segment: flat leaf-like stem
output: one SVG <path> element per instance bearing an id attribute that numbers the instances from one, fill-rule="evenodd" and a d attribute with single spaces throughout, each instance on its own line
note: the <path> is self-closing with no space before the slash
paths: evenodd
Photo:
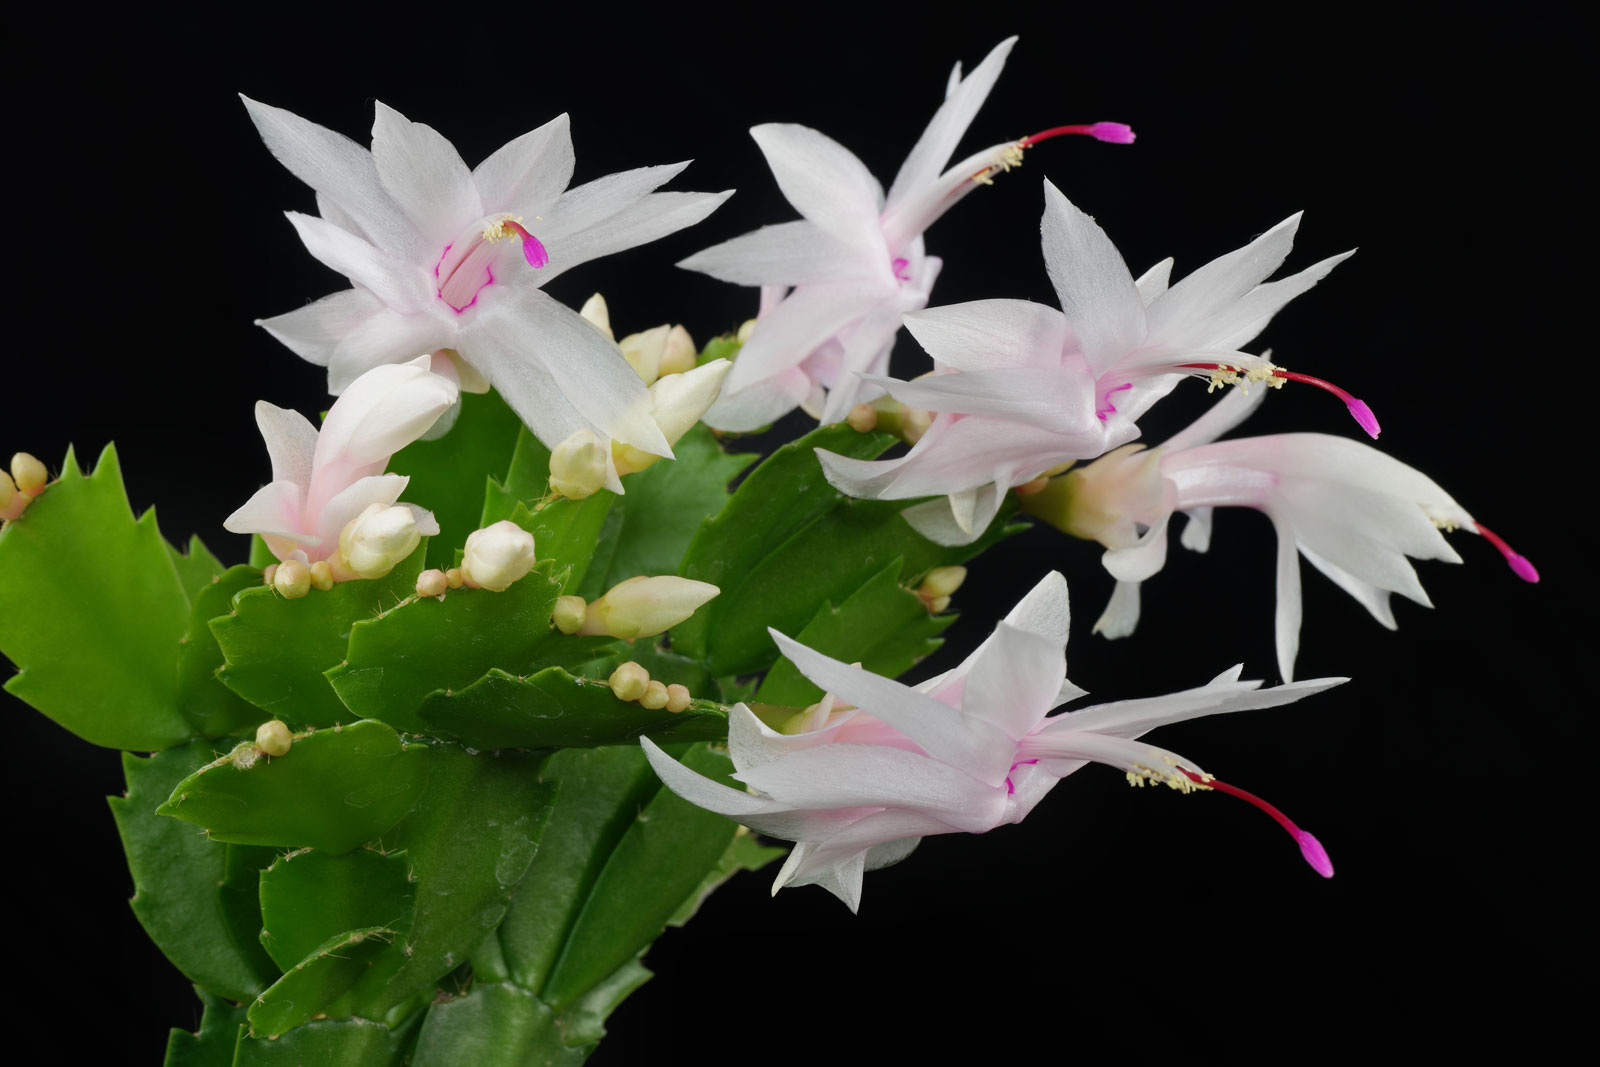
<path id="1" fill-rule="evenodd" d="M 210 836 L 219 841 L 287 847 L 317 847 L 338 856 L 378 837 L 408 813 L 422 792 L 429 773 L 429 747 L 424 744 L 405 744 L 391 727 L 378 721 L 364 720 L 342 727 L 296 735 L 290 751 L 282 757 L 265 757 L 248 741 L 179 782 L 158 812 L 205 827 Z"/>
<path id="2" fill-rule="evenodd" d="M 215 675 L 224 663 L 223 653 L 209 625 L 211 620 L 231 613 L 233 597 L 238 593 L 261 585 L 261 572 L 249 566 L 235 566 L 215 575 L 191 592 L 193 605 L 188 629 L 182 641 L 177 670 L 178 696 L 183 714 L 202 737 L 218 737 L 255 727 L 269 716 L 221 683 Z"/>
<path id="3" fill-rule="evenodd" d="M 247 1011 L 252 1033 L 257 1036 L 275 1037 L 307 1022 L 324 1011 L 330 1002 L 343 993 L 366 971 L 372 959 L 397 936 L 394 931 L 379 926 L 337 933 L 314 948 L 304 959 L 288 968 L 283 976 L 255 1000 Z"/>
<path id="4" fill-rule="evenodd" d="M 285 972 L 310 955 L 326 940 L 349 930 L 381 927 L 403 934 L 409 927 L 415 904 L 415 886 L 409 877 L 409 866 L 403 853 L 384 854 L 364 847 L 341 857 L 313 849 L 296 850 L 280 857 L 260 873 L 261 944 Z"/>

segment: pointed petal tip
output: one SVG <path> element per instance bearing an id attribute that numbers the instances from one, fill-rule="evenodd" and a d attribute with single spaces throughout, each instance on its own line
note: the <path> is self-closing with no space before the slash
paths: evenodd
<path id="1" fill-rule="evenodd" d="M 1313 835 L 1303 830 L 1299 830 L 1294 835 L 1307 863 L 1322 877 L 1330 879 L 1334 876 L 1334 867 L 1325 849 Z"/>

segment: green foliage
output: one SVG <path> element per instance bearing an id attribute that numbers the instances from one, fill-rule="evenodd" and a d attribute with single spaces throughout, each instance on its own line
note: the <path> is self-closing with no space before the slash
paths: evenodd
<path id="1" fill-rule="evenodd" d="M 410 476 L 404 499 L 425 504 L 433 512 L 442 532 L 430 540 L 426 567 L 448 568 L 468 534 L 477 529 L 484 509 L 486 484 L 503 478 L 523 426 L 496 392 L 484 394 L 462 394 L 460 414 L 454 426 L 441 439 L 416 442 L 393 456 L 387 470 Z"/>
<path id="2" fill-rule="evenodd" d="M 618 700 L 605 682 L 574 678 L 560 667 L 552 667 L 523 678 L 495 669 L 474 683 L 454 693 L 437 692 L 425 699 L 419 716 L 434 731 L 477 749 L 579 747 L 625 744 L 644 734 L 676 740 L 697 740 L 726 738 L 727 710 L 719 705 L 699 700 L 683 713 L 647 709 L 638 703 Z"/>
<path id="3" fill-rule="evenodd" d="M 249 1027 L 254 1035 L 274 1037 L 303 1024 L 320 1014 L 366 972 L 379 952 L 395 941 L 395 931 L 380 927 L 370 927 L 335 934 L 312 950 L 304 959 L 288 968 L 282 978 L 258 997 L 248 1010 Z"/>
<path id="4" fill-rule="evenodd" d="M 581 1064 L 587 1057 L 590 1047 L 568 1048 L 562 1039 L 562 1025 L 550 1008 L 530 992 L 510 983 L 478 984 L 467 995 L 444 1001 L 430 1009 L 418 1037 L 411 1067 L 456 1067 L 465 1063 L 478 1067 L 523 1067 L 534 1064 L 556 1067 Z"/>
<path id="5" fill-rule="evenodd" d="M 323 1019 L 315 1020 L 290 1030 L 274 1040 L 240 1034 L 233 1067 L 402 1067 L 404 1054 L 422 1017 L 420 1013 L 396 1028 L 362 1018 Z"/>
<path id="6" fill-rule="evenodd" d="M 743 870 L 755 871 L 787 853 L 787 848 L 762 845 L 759 840 L 742 827 L 738 827 L 733 838 L 716 864 L 708 871 L 700 884 L 667 921 L 667 925 L 680 928 L 696 913 L 709 896 L 732 876 Z"/>
<path id="7" fill-rule="evenodd" d="M 215 675 L 224 663 L 223 653 L 209 625 L 211 620 L 229 613 L 234 594 L 261 585 L 261 573 L 252 567 L 235 566 L 207 579 L 204 585 L 191 591 L 193 605 L 187 631 L 181 643 L 177 669 L 178 698 L 183 714 L 202 737 L 216 737 L 238 732 L 266 720 L 267 715 L 221 683 Z"/>
<path id="8" fill-rule="evenodd" d="M 178 708 L 176 662 L 191 610 L 183 576 L 192 580 L 209 565 L 204 558 L 185 560 L 181 577 L 175 554 L 160 536 L 152 510 L 135 520 L 123 486 L 115 448 L 108 445 L 92 474 L 85 476 L 69 450 L 59 479 L 0 533 L 0 648 L 20 669 L 4 688 L 87 741 L 108 747 L 145 751 L 161 750 L 188 741 L 195 733 Z"/>
<path id="9" fill-rule="evenodd" d="M 157 811 L 204 827 L 214 840 L 234 843 L 319 848 L 337 854 L 347 853 L 383 834 L 411 810 L 429 777 L 429 747 L 405 743 L 387 724 L 365 719 L 348 726 L 297 735 L 288 754 L 277 758 L 264 756 L 248 741 L 180 781 Z"/>
<path id="10" fill-rule="evenodd" d="M 415 906 L 415 888 L 409 877 L 409 866 L 404 855 L 362 848 L 341 857 L 310 848 L 288 853 L 260 872 L 261 942 L 281 970 L 288 971 L 328 939 L 345 932 L 365 928 L 383 927 L 405 932 Z"/>
<path id="11" fill-rule="evenodd" d="M 904 560 L 896 559 L 872 576 L 837 607 L 826 601 L 812 618 L 794 637 L 806 646 L 845 662 L 860 662 L 865 669 L 889 677 L 898 676 L 940 645 L 937 635 L 955 621 L 956 615 L 931 615 L 921 599 L 898 583 Z M 822 690 L 801 675 L 788 658 L 780 658 L 766 675 L 755 698 L 769 704 L 806 706 L 822 698 Z"/>
<path id="12" fill-rule="evenodd" d="M 186 554 L 169 544 L 167 548 L 186 594 L 192 601 L 199 592 L 206 588 L 228 568 L 209 551 L 197 535 L 191 537 Z"/>
<path id="13" fill-rule="evenodd" d="M 266 586 L 241 591 L 234 599 L 232 612 L 212 621 L 211 629 L 227 661 L 218 676 L 229 688 L 265 712 L 294 726 L 331 726 L 357 717 L 344 705 L 324 674 L 344 662 L 352 629 L 357 622 L 380 616 L 413 594 L 426 550 L 426 542 L 380 580 L 340 582 L 327 592 L 314 589 L 303 598 L 288 600 Z"/>
<path id="14" fill-rule="evenodd" d="M 214 996 L 198 984 L 194 989 L 203 1006 L 200 1029 L 196 1034 L 177 1029 L 170 1031 L 163 1067 L 232 1067 L 240 1029 L 247 1024 L 246 1009 Z"/>
<path id="15" fill-rule="evenodd" d="M 152 940 L 185 976 L 210 992 L 234 1000 L 250 999 L 275 980 L 279 971 L 257 940 L 262 918 L 256 892 L 257 870 L 272 860 L 272 850 L 212 841 L 185 823 L 156 814 L 175 786 L 213 755 L 209 742 L 197 741 L 144 759 L 125 752 L 122 760 L 128 788 L 125 796 L 108 798 L 134 882 L 133 911 Z"/>
<path id="16" fill-rule="evenodd" d="M 524 425 L 519 430 L 504 480 L 491 477 L 483 503 L 480 526 L 486 526 L 494 522 L 511 518 L 519 502 L 530 504 L 548 496 L 549 490 L 548 483 L 550 452 Z"/>
<path id="17" fill-rule="evenodd" d="M 549 562 L 557 573 L 566 570 L 561 593 L 574 594 L 590 571 L 597 543 L 610 515 L 613 503 L 619 499 L 614 494 L 603 490 L 583 500 L 557 499 L 534 512 L 519 503 L 511 510 L 510 519 L 534 535 L 537 555 L 542 562 Z M 603 578 L 604 571 L 602 567 L 596 578 Z"/>

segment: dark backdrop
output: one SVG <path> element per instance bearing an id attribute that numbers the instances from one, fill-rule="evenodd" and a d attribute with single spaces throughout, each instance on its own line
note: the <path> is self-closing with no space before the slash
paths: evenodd
<path id="1" fill-rule="evenodd" d="M 263 150 L 234 94 L 240 90 L 366 141 L 374 96 L 445 132 L 471 162 L 564 109 L 572 114 L 580 181 L 631 166 L 696 158 L 674 188 L 740 190 L 711 220 L 667 240 L 570 272 L 550 288 L 573 305 L 602 287 L 621 333 L 673 319 L 702 339 L 752 314 L 753 294 L 671 266 L 689 252 L 791 214 L 745 129 L 764 120 L 813 124 L 854 150 L 886 181 L 938 103 L 951 62 L 974 63 L 1010 32 L 1022 38 L 963 149 L 1066 122 L 1122 119 L 1141 135 L 1134 148 L 1056 140 L 932 227 L 927 246 L 946 260 L 934 303 L 1001 295 L 1052 300 L 1037 245 L 1041 177 L 1048 176 L 1107 229 L 1136 272 L 1171 253 L 1181 274 L 1305 208 L 1295 267 L 1355 245 L 1362 251 L 1277 319 L 1263 339 L 1290 367 L 1338 380 L 1369 401 L 1385 424 L 1382 448 L 1428 473 L 1540 565 L 1543 584 L 1524 586 L 1479 538 L 1455 537 L 1466 566 L 1418 565 L 1436 610 L 1401 602 L 1393 635 L 1307 566 L 1301 674 L 1351 674 L 1351 685 L 1293 708 L 1169 728 L 1155 739 L 1279 803 L 1327 844 L 1340 876 L 1322 882 L 1269 820 L 1224 798 L 1129 790 L 1115 772 L 1094 766 L 1064 782 L 1026 823 L 984 836 L 931 838 L 902 866 L 869 875 L 859 918 L 815 887 L 766 898 L 770 875 L 744 876 L 720 891 L 688 930 L 667 933 L 649 959 L 659 975 L 619 1011 L 595 1064 L 632 1064 L 665 1051 L 701 1062 L 862 1062 L 935 1055 L 948 1062 L 1123 1053 L 1240 1059 L 1326 1049 L 1539 1047 L 1566 1019 L 1562 997 L 1580 952 L 1576 860 L 1587 852 L 1577 815 L 1576 611 L 1588 581 L 1568 529 L 1578 505 L 1574 425 L 1589 419 L 1574 358 L 1588 355 L 1567 307 L 1588 299 L 1570 249 L 1588 238 L 1572 151 L 1585 53 L 1557 5 L 1055 6 L 1048 16 L 922 7 L 459 6 L 362 12 L 328 4 L 208 14 L 159 8 L 85 20 L 62 7 L 13 23 L 7 48 L 11 335 L 0 407 L 0 453 L 24 447 L 56 465 L 69 441 L 87 458 L 116 438 L 136 508 L 156 504 L 169 538 L 198 533 L 227 560 L 247 551 L 219 522 L 268 475 L 249 410 L 257 397 L 312 413 L 326 406 L 323 376 L 250 324 L 344 285 L 303 251 L 280 211 L 314 209 L 311 195 Z M 12 973 L 29 988 L 25 1018 L 63 997 L 71 1027 L 39 1025 L 37 1037 L 106 1062 L 157 1063 L 167 1026 L 196 1024 L 198 1004 L 138 929 L 105 795 L 122 789 L 117 760 L 8 700 Z M 1099 697 L 1146 695 L 1198 683 L 1242 659 L 1250 676 L 1272 678 L 1272 531 L 1255 513 L 1224 514 L 1207 557 L 1178 550 L 1147 592 L 1137 637 L 1112 644 L 1088 632 L 1111 587 L 1095 548 L 1037 529 L 976 562 L 945 652 L 962 656 L 1046 569 L 1066 572 L 1076 610 L 1070 674 Z M 1359 433 L 1333 399 L 1289 387 L 1254 420 L 1252 429 Z M 1155 441 L 1201 409 L 1203 388 L 1188 384 L 1146 423 Z M 916 346 L 902 334 L 899 365 L 917 374 Z"/>

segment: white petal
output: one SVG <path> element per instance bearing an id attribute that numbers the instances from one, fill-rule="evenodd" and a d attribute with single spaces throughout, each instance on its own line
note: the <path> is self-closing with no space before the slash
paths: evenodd
<path id="1" fill-rule="evenodd" d="M 859 253 L 882 249 L 886 268 L 888 258 L 879 222 L 884 197 L 877 181 L 853 153 L 819 131 L 801 125 L 772 123 L 756 126 L 749 131 L 761 149 L 785 197 L 806 218 Z"/>
<path id="2" fill-rule="evenodd" d="M 1323 678 L 1263 689 L 1259 680 L 1240 680 L 1241 666 L 1235 666 L 1204 686 L 1161 696 L 1121 701 L 1090 707 L 1056 716 L 1042 732 L 1091 731 L 1131 739 L 1164 725 L 1217 714 L 1282 706 L 1334 687 L 1349 679 Z"/>
<path id="3" fill-rule="evenodd" d="M 1004 493 L 991 484 L 953 494 L 904 509 L 901 516 L 923 536 L 937 544 L 952 546 L 971 544 L 985 532 L 995 516 Z"/>
<path id="4" fill-rule="evenodd" d="M 1186 522 L 1179 541 L 1185 548 L 1198 553 L 1208 552 L 1210 543 L 1214 509 L 1210 507 L 1196 507 L 1185 511 Z"/>
<path id="5" fill-rule="evenodd" d="M 1311 288 L 1337 265 L 1354 254 L 1354 250 L 1323 260 L 1290 277 L 1258 286 L 1196 327 L 1193 334 L 1196 345 L 1219 350 L 1236 350 L 1256 337 L 1278 311 L 1291 300 Z"/>
<path id="6" fill-rule="evenodd" d="M 1293 681 L 1293 668 L 1298 649 L 1302 607 L 1298 554 L 1292 528 L 1274 516 L 1274 522 L 1278 535 L 1276 581 L 1275 642 L 1280 673 L 1285 682 Z"/>
<path id="7" fill-rule="evenodd" d="M 376 104 L 372 151 L 380 182 L 426 241 L 442 250 L 463 230 L 486 213 L 470 173 L 453 145 L 429 125 L 413 122 L 380 101 Z"/>
<path id="8" fill-rule="evenodd" d="M 1211 443 L 1236 427 L 1257 410 L 1270 390 L 1265 385 L 1258 385 L 1248 391 L 1238 386 L 1232 387 L 1196 421 L 1172 437 L 1161 446 L 1170 453 Z"/>
<path id="9" fill-rule="evenodd" d="M 801 369 L 793 367 L 735 393 L 724 391 L 703 417 L 706 424 L 722 431 L 739 432 L 752 431 L 771 424 L 806 401 L 812 391 L 813 383 Z"/>
<path id="10" fill-rule="evenodd" d="M 300 412 L 279 408 L 263 400 L 256 403 L 255 418 L 271 459 L 273 481 L 289 481 L 303 488 L 310 484 L 313 467 L 313 459 L 318 436 L 318 430 Z"/>
<path id="11" fill-rule="evenodd" d="M 451 324 L 428 312 L 405 314 L 384 309 L 348 332 L 333 351 L 329 364 L 329 391 L 335 395 L 343 394 L 357 378 L 378 366 L 409 362 L 418 356 L 455 343 L 455 331 Z"/>
<path id="12" fill-rule="evenodd" d="M 754 384 L 796 366 L 841 330 L 867 315 L 871 309 L 893 296 L 876 288 L 852 284 L 798 286 L 775 307 L 759 319 L 754 330 L 736 358 L 724 388 L 731 393 L 740 392 Z"/>
<path id="13" fill-rule="evenodd" d="M 1090 432 L 1096 429 L 1095 384 L 1078 366 L 1012 368 L 929 375 L 905 383 L 887 378 L 867 378 L 906 405 L 931 411 L 998 416 L 1062 434 Z"/>
<path id="14" fill-rule="evenodd" d="M 327 366 L 334 350 L 342 339 L 385 306 L 377 296 L 365 289 L 349 289 L 328 296 L 294 311 L 255 321 L 274 337 L 304 359 L 318 365 Z"/>
<path id="15" fill-rule="evenodd" d="M 1125 355 L 1145 343 L 1146 329 L 1144 303 L 1119 252 L 1094 220 L 1076 208 L 1048 180 L 1044 183 L 1046 205 L 1041 227 L 1047 269 L 1065 315 L 1094 374 L 1100 376 Z"/>
<path id="16" fill-rule="evenodd" d="M 1172 513 L 1169 509 L 1141 537 L 1137 544 L 1127 548 L 1108 549 L 1103 558 L 1103 566 L 1120 582 L 1138 583 L 1145 581 L 1163 568 L 1166 559 L 1167 543 L 1166 530 Z"/>
<path id="17" fill-rule="evenodd" d="M 822 423 L 842 422 L 858 400 L 869 400 L 881 395 L 879 389 L 866 383 L 879 381 L 878 375 L 887 370 L 889 356 L 901 323 L 901 307 L 895 300 L 886 300 L 875 305 L 860 319 L 839 335 L 843 350 L 839 372 L 828 395 L 826 405 L 820 417 Z"/>
<path id="18" fill-rule="evenodd" d="M 856 265 L 849 248 L 806 219 L 767 226 L 708 248 L 678 263 L 679 267 L 704 273 L 721 280 L 743 285 L 798 285 L 846 272 Z"/>
<path id="19" fill-rule="evenodd" d="M 1167 291 L 1174 262 L 1173 258 L 1168 257 L 1153 266 L 1134 282 L 1146 307 Z"/>
<path id="20" fill-rule="evenodd" d="M 991 299 L 927 309 L 905 315 L 904 323 L 909 332 L 941 366 L 967 372 L 1024 367 L 1048 367 L 1057 365 L 1071 338 L 1065 315 L 1046 305 L 1021 300 Z"/>
<path id="21" fill-rule="evenodd" d="M 555 202 L 570 182 L 575 167 L 568 114 L 563 113 L 536 129 L 522 135 L 498 149 L 475 168 L 472 176 L 486 211 L 538 215 Z"/>
<path id="22" fill-rule="evenodd" d="M 1390 592 L 1353 575 L 1325 558 L 1302 542 L 1298 547 L 1300 553 L 1320 571 L 1342 588 L 1366 608 L 1380 624 L 1391 630 L 1398 629 L 1393 615 Z"/>
<path id="23" fill-rule="evenodd" d="M 382 472 L 392 454 L 416 440 L 454 403 L 459 393 L 453 383 L 428 371 L 431 358 L 425 355 L 405 364 L 379 366 L 358 378 L 332 406 L 318 436 L 311 480 L 307 488 L 306 515 L 318 516 L 327 501 L 355 481 Z"/>
<path id="24" fill-rule="evenodd" d="M 652 767 L 665 785 L 680 797 L 704 809 L 741 820 L 748 816 L 782 809 L 784 806 L 713 781 L 686 767 L 663 751 L 647 737 L 641 737 L 640 742 Z"/>
<path id="25" fill-rule="evenodd" d="M 321 262 L 371 291 L 391 309 L 404 313 L 416 312 L 427 306 L 435 296 L 428 285 L 426 272 L 413 264 L 391 257 L 372 245 L 324 220 L 294 212 L 286 212 L 309 252 Z"/>
<path id="26" fill-rule="evenodd" d="M 318 538 L 313 534 L 307 534 L 301 527 L 301 485 L 285 480 L 271 482 L 257 491 L 246 503 L 227 517 L 223 523 L 224 528 L 235 533 L 256 533 L 285 538 L 301 544 L 316 545 Z"/>
<path id="27" fill-rule="evenodd" d="M 265 105 L 240 95 L 252 119 L 271 153 L 290 171 L 359 224 L 362 236 L 387 253 L 407 260 L 421 253 L 423 241 L 380 183 L 371 154 L 350 139 L 282 109 Z"/>
<path id="28" fill-rule="evenodd" d="M 373 504 L 394 505 L 409 483 L 409 477 L 397 474 L 382 474 L 357 479 L 335 493 L 314 512 L 308 507 L 308 518 L 315 522 L 322 550 L 315 558 L 321 558 L 331 555 L 345 526 Z"/>
<path id="29" fill-rule="evenodd" d="M 536 273 L 541 286 L 572 267 L 588 261 L 651 242 L 701 221 L 732 195 L 731 190 L 720 193 L 702 193 L 680 192 L 652 193 L 581 230 L 570 231 L 547 243 L 551 257 L 550 265 Z"/>
<path id="30" fill-rule="evenodd" d="M 1049 637 L 1000 622 L 967 676 L 962 711 L 991 723 L 1014 739 L 1020 739 L 1037 726 L 1055 705 L 1055 699 L 1065 678 L 1065 665 L 1062 643 Z"/>
<path id="31" fill-rule="evenodd" d="M 1117 581 L 1113 593 L 1104 611 L 1094 625 L 1093 631 L 1109 639 L 1118 639 L 1129 636 L 1135 631 L 1140 614 L 1140 582 Z"/>
<path id="32" fill-rule="evenodd" d="M 1183 344 L 1196 324 L 1223 309 L 1254 288 L 1281 266 L 1291 249 L 1301 216 L 1296 213 L 1242 248 L 1217 258 L 1183 278 L 1149 308 L 1149 335 L 1151 343 Z"/>
<path id="33" fill-rule="evenodd" d="M 968 77 L 950 85 L 946 98 L 900 168 L 890 189 L 885 206 L 885 214 L 891 212 L 902 200 L 936 181 L 978 111 L 987 98 L 1017 38 L 1013 36 L 996 46 Z"/>

